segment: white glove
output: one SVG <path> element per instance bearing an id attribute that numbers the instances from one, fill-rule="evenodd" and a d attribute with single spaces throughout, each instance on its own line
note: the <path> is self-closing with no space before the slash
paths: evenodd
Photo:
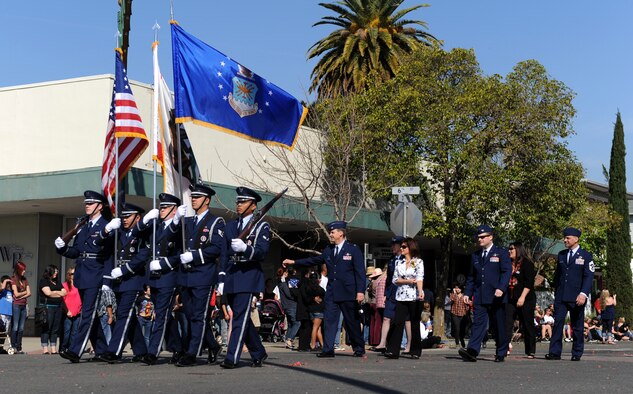
<path id="1" fill-rule="evenodd" d="M 187 207 L 186 205 L 182 205 L 177 208 L 173 221 L 174 221 L 174 224 L 178 224 L 179 223 L 181 218 L 185 217 L 185 216 L 187 212 Z"/>
<path id="2" fill-rule="evenodd" d="M 240 253 L 238 252 L 243 252 L 246 250 L 247 246 L 242 239 L 238 238 L 236 238 L 231 240 L 231 246 L 233 250 L 234 251 Z"/>
<path id="3" fill-rule="evenodd" d="M 105 229 L 108 233 L 121 227 L 121 219 L 119 218 L 113 218 L 107 225 L 106 223 Z"/>
<path id="4" fill-rule="evenodd" d="M 101 288 L 104 291 L 108 291 L 112 289 L 107 285 L 103 284 Z"/>
<path id="5" fill-rule="evenodd" d="M 186 252 L 180 255 L 180 257 L 181 263 L 184 264 L 191 263 L 189 262 L 193 261 L 193 257 L 192 252 Z"/>
<path id="6" fill-rule="evenodd" d="M 159 260 L 152 260 L 149 265 L 150 271 L 159 271 L 162 269 Z"/>
<path id="7" fill-rule="evenodd" d="M 154 208 L 147 213 L 145 215 L 142 220 L 143 222 L 143 224 L 147 225 L 150 221 L 159 217 L 159 210 Z"/>
<path id="8" fill-rule="evenodd" d="M 220 295 L 223 295 L 224 283 L 219 283 L 217 288 L 217 292 L 218 291 Z"/>
<path id="9" fill-rule="evenodd" d="M 60 237 L 57 237 L 54 242 L 55 246 L 59 249 L 63 248 L 66 244 L 64 240 Z"/>
<path id="10" fill-rule="evenodd" d="M 111 272 L 111 277 L 114 279 L 121 277 L 123 274 L 121 268 L 117 267 L 118 268 L 114 268 Z"/>

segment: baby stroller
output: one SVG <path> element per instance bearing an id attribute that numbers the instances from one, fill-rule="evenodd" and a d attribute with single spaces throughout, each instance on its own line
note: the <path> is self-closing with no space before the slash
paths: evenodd
<path id="1" fill-rule="evenodd" d="M 271 342 L 275 343 L 279 341 L 283 338 L 285 331 L 285 326 L 284 324 L 285 316 L 279 300 L 269 299 L 268 300 L 264 300 L 260 311 L 259 312 L 261 325 L 259 331 L 261 337 Z"/>
<path id="2" fill-rule="evenodd" d="M 10 346 L 8 349 L 4 349 L 5 342 L 9 336 L 9 328 L 10 328 L 3 319 L 0 319 L 0 354 L 9 354 L 11 355 L 15 353 L 15 349 L 14 348 Z"/>

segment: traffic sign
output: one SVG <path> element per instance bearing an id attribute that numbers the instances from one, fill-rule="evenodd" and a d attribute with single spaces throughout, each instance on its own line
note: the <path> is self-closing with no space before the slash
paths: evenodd
<path id="1" fill-rule="evenodd" d="M 414 237 L 422 228 L 422 213 L 417 206 L 410 202 L 402 202 L 391 212 L 390 219 L 390 228 L 395 235 L 408 237 L 406 236 Z"/>
<path id="2" fill-rule="evenodd" d="M 411 195 L 419 195 L 420 193 L 420 187 L 392 187 L 392 195 L 404 195 L 402 194 Z"/>

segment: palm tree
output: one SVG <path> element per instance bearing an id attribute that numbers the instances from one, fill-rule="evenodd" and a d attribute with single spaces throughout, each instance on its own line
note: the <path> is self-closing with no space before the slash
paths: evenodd
<path id="1" fill-rule="evenodd" d="M 442 43 L 428 32 L 408 25 L 419 25 L 426 30 L 427 24 L 422 21 L 401 19 L 412 11 L 429 5 L 422 4 L 396 11 L 404 0 L 343 0 L 332 3 L 318 3 L 323 7 L 336 12 L 339 16 L 326 16 L 312 26 L 329 24 L 341 27 L 309 48 L 308 59 L 323 55 L 311 73 L 312 80 L 310 92 L 318 91 L 318 97 L 333 97 L 363 90 L 370 73 L 374 72 L 383 81 L 394 77 L 404 55 L 418 48 L 438 45 Z"/>

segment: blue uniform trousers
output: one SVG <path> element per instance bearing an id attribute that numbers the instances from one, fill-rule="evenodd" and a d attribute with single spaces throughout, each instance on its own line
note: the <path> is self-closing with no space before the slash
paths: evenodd
<path id="1" fill-rule="evenodd" d="M 107 347 L 101 326 L 96 319 L 97 306 L 100 298 L 100 287 L 98 288 L 93 288 L 79 289 L 80 297 L 82 301 L 82 305 L 81 318 L 75 335 L 71 338 L 69 351 L 81 356 L 90 338 L 94 340 L 95 354 L 105 354 Z"/>
<path id="2" fill-rule="evenodd" d="M 134 355 L 143 355 L 147 353 L 147 349 L 142 330 L 138 322 L 136 312 L 135 303 L 140 293 L 138 290 L 130 290 L 132 291 L 115 292 L 117 304 L 116 319 L 112 336 L 108 348 L 108 352 L 120 356 L 124 347 L 126 342 L 127 337 L 130 341 Z"/>
<path id="3" fill-rule="evenodd" d="M 506 315 L 505 308 L 505 303 L 495 302 L 496 303 L 483 305 L 475 303 L 473 321 L 471 329 L 471 335 L 467 347 L 479 354 L 481 347 L 481 343 L 487 332 L 489 323 L 493 330 L 496 344 L 496 355 L 502 357 L 506 357 L 509 345 L 506 337 L 505 320 Z"/>
<path id="4" fill-rule="evenodd" d="M 163 341 L 167 340 L 167 349 L 176 352 L 182 351 L 181 341 L 177 326 L 170 323 L 173 319 L 172 314 L 172 308 L 174 301 L 175 288 L 168 287 L 162 288 L 157 288 L 151 287 L 151 296 L 155 309 L 155 319 L 152 327 L 148 349 L 148 353 L 158 357 L 162 349 Z"/>
<path id="5" fill-rule="evenodd" d="M 252 293 L 236 293 L 232 294 L 227 294 L 228 301 L 233 313 L 231 335 L 229 341 L 225 360 L 236 365 L 239 361 L 244 343 L 248 349 L 252 360 L 260 360 L 266 356 L 266 352 L 258 333 L 253 324 L 250 317 L 250 309 L 252 297 Z"/>
<path id="6" fill-rule="evenodd" d="M 345 301 L 335 302 L 329 299 L 326 294 L 325 301 L 324 325 L 325 327 L 323 353 L 333 353 L 336 334 L 339 319 L 342 312 L 345 328 L 350 340 L 354 352 L 365 353 L 359 313 L 359 304 L 355 301 Z"/>
<path id="7" fill-rule="evenodd" d="M 584 350 L 584 306 L 577 306 L 575 302 L 565 302 L 555 301 L 554 308 L 555 314 L 554 316 L 555 320 L 552 332 L 552 336 L 549 349 L 549 353 L 555 355 L 560 356 L 562 352 L 562 343 L 563 329 L 567 312 L 570 314 L 570 322 L 572 329 L 572 336 L 573 340 L 572 351 L 572 356 L 582 357 Z"/>
<path id="8" fill-rule="evenodd" d="M 183 305 L 185 306 L 184 310 L 189 324 L 189 341 L 186 349 L 187 353 L 196 356 L 200 355 L 204 339 L 207 338 L 205 333 L 207 329 L 207 316 L 209 309 L 210 298 L 213 290 L 213 286 L 189 287 L 182 288 L 181 296 Z M 216 341 L 215 344 L 209 344 L 209 348 L 217 348 L 218 345 Z"/>

